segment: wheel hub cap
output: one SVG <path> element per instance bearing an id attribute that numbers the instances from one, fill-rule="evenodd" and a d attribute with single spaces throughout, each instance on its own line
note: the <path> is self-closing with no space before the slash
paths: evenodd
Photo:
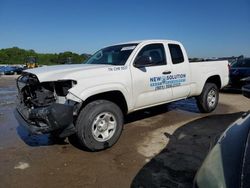
<path id="1" fill-rule="evenodd" d="M 104 112 L 99 114 L 95 117 L 95 118 L 92 124 L 92 134 L 95 140 L 96 140 L 99 142 L 104 142 L 110 139 L 114 134 L 116 130 L 117 124 L 117 122 L 115 117 L 112 113 L 108 112 Z"/>
<path id="2" fill-rule="evenodd" d="M 209 91 L 208 95 L 207 100 L 209 107 L 214 107 L 214 106 L 216 102 L 216 96 L 217 98 L 215 90 L 214 91 L 213 89 Z"/>
<path id="3" fill-rule="evenodd" d="M 108 123 L 104 120 L 103 120 L 99 121 L 99 123 L 97 125 L 97 127 L 98 131 L 102 132 L 106 130 L 107 130 L 108 126 Z"/>

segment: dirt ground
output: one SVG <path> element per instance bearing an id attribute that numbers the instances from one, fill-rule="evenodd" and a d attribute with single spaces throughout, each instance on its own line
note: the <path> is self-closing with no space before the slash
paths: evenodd
<path id="1" fill-rule="evenodd" d="M 89 152 L 78 149 L 77 143 L 72 139 L 67 139 L 64 143 L 58 144 L 54 142 L 50 135 L 31 135 L 22 127 L 16 121 L 13 114 L 16 96 L 15 77 L 11 76 L 9 77 L 0 77 L 0 187 L 31 187 L 35 188 L 46 187 L 106 187 L 110 188 L 135 187 L 191 187 L 194 176 L 214 141 L 230 124 L 240 117 L 243 112 L 250 109 L 250 100 L 244 98 L 241 94 L 229 93 L 221 93 L 218 107 L 213 113 L 207 114 L 200 114 L 196 106 L 194 99 L 190 99 L 156 107 L 134 113 L 126 117 L 126 123 L 121 137 L 115 146 L 107 150 L 99 152 Z"/>

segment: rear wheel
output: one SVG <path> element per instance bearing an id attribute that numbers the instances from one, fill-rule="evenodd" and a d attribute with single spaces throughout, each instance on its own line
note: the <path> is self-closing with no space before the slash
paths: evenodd
<path id="1" fill-rule="evenodd" d="M 121 110 L 117 105 L 112 102 L 104 100 L 98 100 L 88 103 L 82 110 L 79 115 L 76 123 L 77 135 L 81 145 L 93 151 L 97 151 L 100 150 L 105 149 L 114 145 L 119 138 L 121 134 L 123 127 L 123 114 Z"/>
<path id="2" fill-rule="evenodd" d="M 200 112 L 205 113 L 211 112 L 212 111 L 217 107 L 219 96 L 219 92 L 217 86 L 213 83 L 206 83 L 201 94 L 196 98 L 198 109 L 199 107 Z"/>

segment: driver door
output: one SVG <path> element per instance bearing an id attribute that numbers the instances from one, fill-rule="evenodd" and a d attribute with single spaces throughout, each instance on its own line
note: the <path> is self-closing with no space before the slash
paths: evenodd
<path id="1" fill-rule="evenodd" d="M 134 103 L 134 108 L 137 109 L 142 108 L 148 106 L 152 106 L 156 104 L 164 103 L 168 101 L 172 100 L 172 88 L 167 83 L 166 78 L 171 72 L 171 65 L 166 62 L 166 55 L 164 45 L 161 43 L 155 43 L 153 44 L 149 44 L 145 46 L 140 50 L 135 59 L 131 68 L 132 78 L 132 83 Z M 143 66 L 138 67 L 136 63 L 140 59 L 150 59 L 150 64 L 146 64 Z"/>

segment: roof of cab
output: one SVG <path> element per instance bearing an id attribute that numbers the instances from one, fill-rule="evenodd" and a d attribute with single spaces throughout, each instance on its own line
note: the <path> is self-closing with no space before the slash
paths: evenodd
<path id="1" fill-rule="evenodd" d="M 160 42 L 175 43 L 180 43 L 177 41 L 172 40 L 158 39 L 151 39 L 149 40 L 144 40 L 132 41 L 119 43 L 118 45 L 124 44 L 128 44 L 139 43 L 137 44 L 142 43 L 155 43 Z"/>

